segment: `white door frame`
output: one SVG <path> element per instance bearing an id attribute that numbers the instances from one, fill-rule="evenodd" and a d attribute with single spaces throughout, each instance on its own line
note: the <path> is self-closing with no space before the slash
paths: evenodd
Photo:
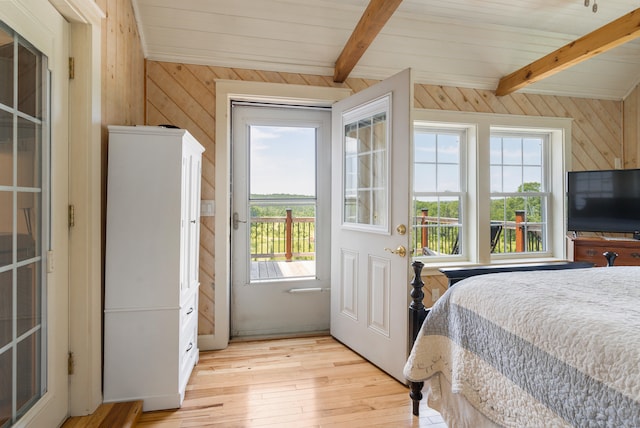
<path id="1" fill-rule="evenodd" d="M 92 414 L 102 401 L 102 201 L 101 82 L 101 42 L 102 22 L 106 16 L 93 0 L 50 0 L 70 23 L 70 56 L 74 56 L 75 77 L 69 81 L 69 202 L 75 206 L 75 225 L 69 232 L 69 350 L 73 355 L 73 373 L 69 378 L 69 412 L 72 417 Z"/>
<path id="2" fill-rule="evenodd" d="M 339 100 L 351 96 L 351 90 L 347 88 L 330 88 L 300 85 L 279 84 L 271 83 L 216 80 L 216 153 L 215 198 L 216 202 L 215 225 L 216 234 L 215 247 L 215 284 L 202 284 L 202 286 L 213 286 L 215 299 L 214 316 L 214 335 L 200 335 L 198 343 L 201 350 L 223 349 L 228 345 L 230 329 L 229 321 L 230 301 L 230 238 L 231 234 L 230 189 L 230 156 L 231 152 L 230 123 L 231 114 L 230 109 L 231 100 L 244 100 L 328 106 Z"/>

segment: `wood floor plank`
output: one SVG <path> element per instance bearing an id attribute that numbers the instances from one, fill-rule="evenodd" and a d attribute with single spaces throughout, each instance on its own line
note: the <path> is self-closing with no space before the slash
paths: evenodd
<path id="1" fill-rule="evenodd" d="M 328 336 L 234 342 L 225 350 L 201 353 L 200 359 L 191 376 L 182 409 L 143 413 L 137 426 L 145 428 L 230 427 L 366 427 L 415 427 L 446 428 L 439 414 L 422 403 L 420 418 L 413 416 L 407 387 L 389 376 L 340 343 Z"/>

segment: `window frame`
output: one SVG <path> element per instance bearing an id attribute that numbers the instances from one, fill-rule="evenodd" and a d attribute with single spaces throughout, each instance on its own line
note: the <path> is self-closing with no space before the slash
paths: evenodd
<path id="1" fill-rule="evenodd" d="M 467 190 L 462 212 L 464 249 L 461 257 L 441 256 L 413 256 L 425 263 L 427 270 L 447 266 L 518 262 L 537 262 L 566 259 L 566 214 L 565 191 L 566 171 L 571 169 L 571 118 L 562 118 L 463 112 L 437 110 L 415 109 L 414 114 L 414 127 L 425 125 L 436 128 L 446 128 L 455 127 L 467 129 L 466 160 L 467 169 L 466 184 Z M 546 237 L 547 247 L 545 252 L 537 253 L 511 253 L 492 255 L 490 251 L 490 203 L 478 204 L 477 201 L 490 201 L 490 143 L 491 133 L 504 130 L 538 134 L 546 133 L 550 136 L 545 160 L 548 164 L 547 170 L 548 200 L 548 211 Z"/>
<path id="2" fill-rule="evenodd" d="M 448 260 L 454 261 L 463 259 L 465 255 L 465 223 L 466 213 L 465 209 L 467 202 L 467 152 L 469 128 L 470 127 L 458 124 L 444 124 L 436 123 L 416 122 L 413 127 L 414 137 L 417 129 L 425 129 L 428 133 L 445 134 L 457 134 L 460 138 L 459 167 L 459 189 L 457 192 L 436 190 L 432 192 L 416 192 L 413 183 L 415 176 L 415 152 L 412 158 L 411 166 L 412 168 L 412 195 L 411 199 L 412 207 L 411 212 L 415 214 L 415 207 L 414 200 L 419 197 L 459 197 L 459 221 L 461 233 L 458 244 L 461 251 L 457 254 L 447 254 L 439 256 L 428 256 L 423 258 L 429 260 L 436 257 L 439 261 Z M 415 151 L 415 141 L 413 148 Z"/>
<path id="3" fill-rule="evenodd" d="M 489 196 L 490 200 L 495 197 L 540 197 L 544 198 L 545 208 L 543 212 L 541 223 L 543 226 L 543 242 L 545 247 L 542 251 L 535 252 L 514 253 L 516 252 L 491 253 L 491 259 L 501 259 L 514 257 L 521 258 L 518 254 L 527 254 L 533 257 L 548 257 L 549 253 L 547 244 L 550 237 L 548 231 L 548 223 L 550 206 L 549 201 L 551 197 L 551 189 L 550 184 L 553 173 L 549 155 L 551 142 L 552 138 L 548 130 L 528 130 L 524 131 L 518 127 L 509 128 L 501 127 L 492 127 L 490 138 L 497 137 L 514 137 L 524 139 L 529 137 L 542 139 L 543 144 L 541 158 L 541 165 L 542 169 L 541 178 L 541 190 L 538 192 L 507 192 L 505 191 L 497 192 L 490 190 Z M 489 168 L 495 165 L 490 162 Z M 525 166 L 524 163 L 517 166 Z"/>

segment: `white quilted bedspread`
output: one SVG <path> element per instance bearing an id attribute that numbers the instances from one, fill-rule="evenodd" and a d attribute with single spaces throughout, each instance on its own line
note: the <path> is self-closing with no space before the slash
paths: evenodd
<path id="1" fill-rule="evenodd" d="M 462 394 L 477 409 L 498 424 L 511 427 L 573 426 L 578 427 L 640 427 L 640 267 L 619 267 L 491 274 L 472 277 L 456 284 L 439 300 L 427 317 L 404 369 L 405 378 L 412 381 L 423 381 L 441 373 L 450 382 L 454 392 Z M 432 400 L 438 400 L 437 386 L 432 382 Z"/>

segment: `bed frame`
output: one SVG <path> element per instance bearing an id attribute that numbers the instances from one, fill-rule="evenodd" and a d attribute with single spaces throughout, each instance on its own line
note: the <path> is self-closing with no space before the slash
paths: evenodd
<path id="1" fill-rule="evenodd" d="M 462 280 L 472 276 L 492 273 L 543 270 L 552 270 L 590 268 L 595 264 L 588 262 L 577 262 L 561 261 L 557 262 L 522 264 L 487 265 L 459 268 L 443 268 L 439 269 L 448 279 L 450 287 Z M 429 311 L 423 304 L 424 293 L 423 289 L 424 283 L 420 275 L 424 265 L 421 261 L 414 261 L 412 265 L 414 272 L 414 277 L 411 283 L 413 289 L 410 294 L 413 300 L 409 307 L 409 351 L 411 350 L 421 327 Z M 413 403 L 413 414 L 419 416 L 419 403 L 423 397 L 422 390 L 425 382 L 409 382 L 410 392 L 410 397 Z M 607 264 L 612 265 L 613 259 Z M 610 259 L 605 255 L 608 261 Z"/>

